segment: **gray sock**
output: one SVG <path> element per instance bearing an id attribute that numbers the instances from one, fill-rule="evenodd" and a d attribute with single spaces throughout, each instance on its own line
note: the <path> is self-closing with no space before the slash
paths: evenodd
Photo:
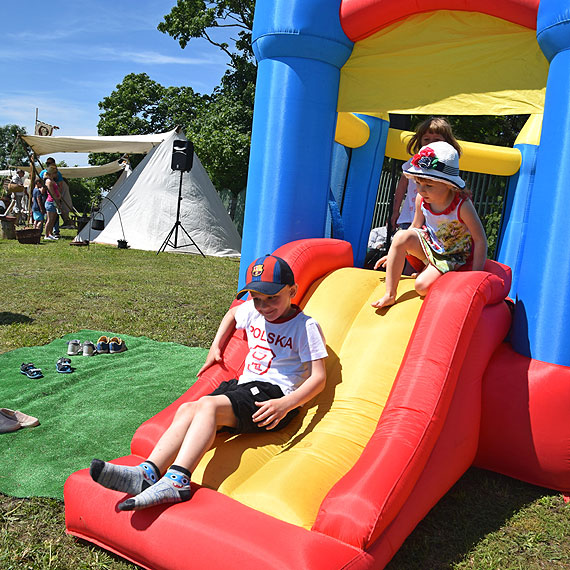
<path id="1" fill-rule="evenodd" d="M 93 480 L 105 487 L 114 490 L 134 495 L 138 494 L 158 481 L 160 477 L 160 472 L 154 462 L 146 461 L 137 466 L 126 466 L 113 464 L 97 459 L 93 459 L 90 468 L 90 474 Z"/>
<path id="2" fill-rule="evenodd" d="M 118 505 L 118 509 L 123 511 L 138 510 L 161 504 L 169 504 L 176 503 L 188 500 L 191 496 L 190 477 L 191 475 L 189 471 L 182 467 L 173 465 L 161 479 L 154 485 L 146 489 L 135 497 L 127 499 Z"/>

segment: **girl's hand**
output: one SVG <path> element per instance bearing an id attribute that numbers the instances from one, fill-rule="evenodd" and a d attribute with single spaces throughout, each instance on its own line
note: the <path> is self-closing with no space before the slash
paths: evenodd
<path id="1" fill-rule="evenodd" d="M 387 262 L 388 256 L 386 255 L 382 257 L 375 263 L 374 268 L 375 271 L 381 267 L 385 268 Z"/>
<path id="2" fill-rule="evenodd" d="M 258 406 L 259 410 L 253 414 L 252 419 L 261 426 L 263 426 L 268 430 L 275 428 L 288 412 L 290 410 L 284 401 L 284 398 L 279 398 L 260 402 L 255 402 L 256 406 Z"/>

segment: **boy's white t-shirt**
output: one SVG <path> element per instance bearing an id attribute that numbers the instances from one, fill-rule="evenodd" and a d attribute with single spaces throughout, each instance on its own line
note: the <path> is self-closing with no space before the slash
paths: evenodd
<path id="1" fill-rule="evenodd" d="M 255 309 L 253 301 L 249 300 L 238 306 L 235 315 L 236 329 L 245 329 L 249 348 L 243 372 L 238 381 L 239 385 L 251 381 L 264 381 L 280 386 L 284 394 L 288 394 L 300 386 L 309 376 L 308 362 L 326 357 L 327 353 L 324 336 L 316 320 L 306 315 L 300 310 L 290 318 L 280 322 L 269 322 Z"/>

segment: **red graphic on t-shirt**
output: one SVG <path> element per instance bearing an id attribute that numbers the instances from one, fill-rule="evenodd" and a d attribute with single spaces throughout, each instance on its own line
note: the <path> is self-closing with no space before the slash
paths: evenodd
<path id="1" fill-rule="evenodd" d="M 248 359 L 247 370 L 255 374 L 260 375 L 265 374 L 270 367 L 275 354 L 270 348 L 257 345 L 251 349 Z"/>

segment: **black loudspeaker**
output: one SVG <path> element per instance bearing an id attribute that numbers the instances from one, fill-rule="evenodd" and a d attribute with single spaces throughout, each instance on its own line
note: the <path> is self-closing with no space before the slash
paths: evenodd
<path id="1" fill-rule="evenodd" d="M 189 172 L 191 170 L 193 163 L 194 146 L 192 142 L 183 140 L 175 140 L 173 143 L 173 152 L 171 166 L 172 170 Z"/>

